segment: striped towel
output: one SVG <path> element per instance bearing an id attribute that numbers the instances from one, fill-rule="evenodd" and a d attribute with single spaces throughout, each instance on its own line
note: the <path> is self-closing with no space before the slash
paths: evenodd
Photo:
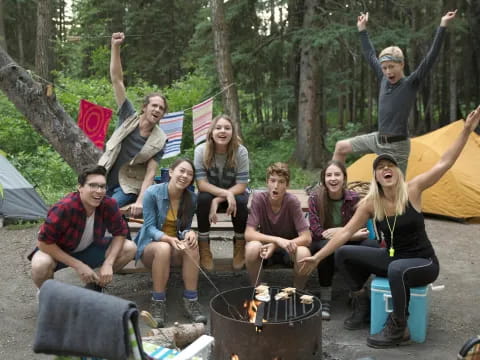
<path id="1" fill-rule="evenodd" d="M 175 357 L 178 353 L 178 351 L 150 343 L 146 342 L 143 342 L 143 348 L 145 352 L 146 353 L 151 357 L 154 359 L 162 360 L 169 359 L 174 359 Z"/>
<path id="2" fill-rule="evenodd" d="M 159 125 L 164 132 L 167 136 L 168 141 L 166 145 L 164 154 L 162 158 L 169 158 L 180 154 L 181 145 L 183 130 L 184 111 L 179 112 L 171 113 L 165 115 L 161 120 Z"/>
<path id="3" fill-rule="evenodd" d="M 193 118 L 192 122 L 193 126 L 194 141 L 195 145 L 197 145 L 202 142 L 206 140 L 207 131 L 212 121 L 213 107 L 213 97 L 212 97 L 199 104 L 195 105 L 192 109 L 193 114 Z"/>

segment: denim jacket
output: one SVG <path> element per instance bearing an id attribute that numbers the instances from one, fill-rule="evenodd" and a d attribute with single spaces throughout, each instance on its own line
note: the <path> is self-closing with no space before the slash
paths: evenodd
<path id="1" fill-rule="evenodd" d="M 159 241 L 165 233 L 162 231 L 170 205 L 168 191 L 168 182 L 150 186 L 144 193 L 143 204 L 144 223 L 140 231 L 135 238 L 135 242 L 137 245 L 137 251 L 135 259 L 137 262 L 140 259 L 146 246 L 153 241 Z M 185 228 L 180 228 L 180 220 L 177 221 L 177 235 L 179 239 L 183 239 L 185 235 L 190 229 L 192 221 L 196 208 L 196 195 L 189 190 L 186 190 L 192 198 L 193 205 L 189 213 L 189 217 L 188 226 Z"/>

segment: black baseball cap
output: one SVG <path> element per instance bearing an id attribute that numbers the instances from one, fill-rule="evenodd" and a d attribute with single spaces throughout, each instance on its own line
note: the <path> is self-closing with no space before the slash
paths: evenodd
<path id="1" fill-rule="evenodd" d="M 381 154 L 377 156 L 373 163 L 373 169 L 375 170 L 377 166 L 381 160 L 387 160 L 391 162 L 396 166 L 398 167 L 398 164 L 396 159 L 392 156 L 388 154 Z"/>

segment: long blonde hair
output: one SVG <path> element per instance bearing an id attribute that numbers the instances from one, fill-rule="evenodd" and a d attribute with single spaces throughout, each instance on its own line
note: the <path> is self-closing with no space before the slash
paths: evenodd
<path id="1" fill-rule="evenodd" d="M 369 191 L 365 197 L 361 200 L 360 205 L 367 202 L 371 201 L 373 203 L 374 211 L 374 220 L 378 221 L 382 221 L 385 216 L 385 207 L 383 203 L 384 194 L 382 186 L 376 181 L 375 170 L 374 175 L 370 185 Z M 398 215 L 402 215 L 405 211 L 408 201 L 408 197 L 407 184 L 405 181 L 404 176 L 402 172 L 397 166 L 392 169 L 397 172 L 398 180 L 395 186 L 395 197 L 396 201 L 395 214 Z"/>
<path id="2" fill-rule="evenodd" d="M 224 119 L 230 122 L 232 129 L 232 137 L 227 147 L 227 153 L 226 166 L 232 168 L 236 168 L 236 157 L 237 151 L 241 143 L 241 139 L 238 135 L 237 125 L 229 115 L 222 114 L 215 117 L 212 122 L 208 130 L 204 153 L 204 164 L 207 169 L 211 168 L 214 162 L 215 152 L 215 143 L 213 139 L 213 131 L 215 128 L 217 123 L 220 119 Z"/>

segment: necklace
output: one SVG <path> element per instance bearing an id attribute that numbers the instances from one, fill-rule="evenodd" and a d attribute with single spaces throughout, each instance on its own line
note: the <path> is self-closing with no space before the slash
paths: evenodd
<path id="1" fill-rule="evenodd" d="M 395 228 L 397 218 L 397 214 L 395 214 L 393 225 L 394 226 L 391 226 L 387 216 L 386 213 L 385 208 L 383 208 L 384 212 L 385 219 L 389 230 L 390 231 L 391 243 L 389 250 L 389 256 L 392 257 L 393 257 L 395 252 L 394 247 L 394 235 L 393 235 Z"/>

